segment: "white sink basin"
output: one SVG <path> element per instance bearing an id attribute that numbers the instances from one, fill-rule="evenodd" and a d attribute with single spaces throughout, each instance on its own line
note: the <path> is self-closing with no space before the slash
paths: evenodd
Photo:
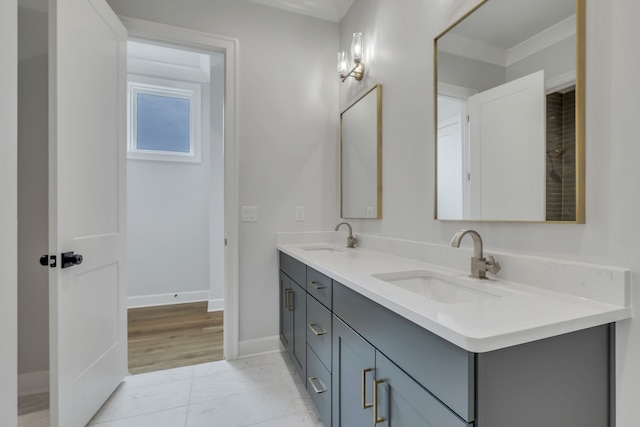
<path id="1" fill-rule="evenodd" d="M 300 246 L 300 248 L 306 251 L 310 251 L 327 252 L 331 253 L 332 252 L 342 252 L 345 250 L 336 246 L 325 244 L 310 244 L 312 245 L 308 245 Z"/>
<path id="2" fill-rule="evenodd" d="M 426 270 L 412 271 L 377 274 L 371 275 L 374 277 L 414 293 L 438 302 L 448 304 L 455 304 L 469 302 L 475 302 L 486 299 L 498 298 L 512 294 L 508 290 L 489 284 L 482 280 L 450 275 Z"/>

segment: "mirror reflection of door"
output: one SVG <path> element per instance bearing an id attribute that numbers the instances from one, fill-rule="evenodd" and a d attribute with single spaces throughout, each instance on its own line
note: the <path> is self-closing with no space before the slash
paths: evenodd
<path id="1" fill-rule="evenodd" d="M 466 112 L 466 100 L 458 98 L 439 95 L 438 100 L 438 109 L 439 113 L 437 141 L 437 161 L 439 166 L 437 172 L 437 218 L 460 219 L 465 218 L 465 204 L 468 210 L 468 168 L 465 161 L 467 150 L 465 146 Z"/>
<path id="2" fill-rule="evenodd" d="M 436 38 L 437 59 L 436 64 L 438 105 L 436 214 L 437 219 L 452 220 L 525 221 L 543 222 L 547 221 L 584 222 L 584 202 L 583 109 L 574 107 L 584 99 L 583 86 L 584 58 L 577 53 L 584 45 L 584 0 L 489 0 L 480 2 L 469 14 Z M 528 105 L 521 96 L 525 88 L 507 95 L 510 85 L 537 73 L 543 74 L 542 83 L 537 85 L 535 99 Z M 462 131 L 448 112 L 450 98 L 457 98 L 472 111 L 469 127 L 463 114 Z M 451 87 L 477 93 L 477 98 L 450 92 Z M 453 161 L 454 152 L 462 152 L 462 158 Z M 532 146 L 525 145 L 525 141 L 531 141 Z"/>
<path id="3" fill-rule="evenodd" d="M 542 154 L 545 149 L 545 109 L 544 76 L 543 70 L 527 76 L 517 79 L 470 97 L 468 101 L 469 111 L 470 169 L 471 204 L 470 217 L 497 220 L 545 221 L 545 158 Z"/>

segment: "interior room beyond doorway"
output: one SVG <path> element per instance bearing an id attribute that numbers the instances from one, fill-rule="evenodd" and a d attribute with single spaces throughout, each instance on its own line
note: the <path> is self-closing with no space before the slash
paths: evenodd
<path id="1" fill-rule="evenodd" d="M 224 55 L 216 52 L 201 52 L 130 39 L 128 43 L 128 136 L 127 182 L 129 343 L 129 367 L 132 374 L 222 359 L 224 291 L 224 139 L 223 135 L 224 83 Z"/>

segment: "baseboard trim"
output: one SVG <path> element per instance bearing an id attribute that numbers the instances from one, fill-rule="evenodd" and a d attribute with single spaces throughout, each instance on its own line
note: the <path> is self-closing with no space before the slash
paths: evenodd
<path id="1" fill-rule="evenodd" d="M 205 301 L 209 301 L 209 291 L 190 291 L 188 292 L 179 292 L 140 296 L 132 296 L 128 297 L 128 308 L 135 308 L 166 305 Z"/>
<path id="2" fill-rule="evenodd" d="M 224 311 L 224 299 L 210 299 L 208 305 L 208 312 Z"/>
<path id="3" fill-rule="evenodd" d="M 18 374 L 18 395 L 21 396 L 47 392 L 49 391 L 49 370 L 45 370 L 41 371 L 37 371 Z"/>
<path id="4" fill-rule="evenodd" d="M 279 352 L 281 351 L 280 340 L 278 335 L 274 336 L 250 340 L 239 341 L 238 346 L 239 358 L 249 357 L 267 353 Z"/>

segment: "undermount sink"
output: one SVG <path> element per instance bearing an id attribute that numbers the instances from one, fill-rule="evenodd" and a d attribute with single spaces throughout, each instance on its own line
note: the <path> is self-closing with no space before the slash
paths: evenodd
<path id="1" fill-rule="evenodd" d="M 410 271 L 390 273 L 374 274 L 373 277 L 438 302 L 448 304 L 453 304 L 469 302 L 475 302 L 486 299 L 498 298 L 511 294 L 508 290 L 483 283 L 481 280 L 449 275 L 426 270 Z"/>
<path id="2" fill-rule="evenodd" d="M 300 246 L 300 248 L 306 251 L 329 252 L 329 253 L 334 252 L 342 252 L 345 250 L 343 249 L 332 245 L 326 244 L 311 244 L 313 245 L 308 245 Z"/>

